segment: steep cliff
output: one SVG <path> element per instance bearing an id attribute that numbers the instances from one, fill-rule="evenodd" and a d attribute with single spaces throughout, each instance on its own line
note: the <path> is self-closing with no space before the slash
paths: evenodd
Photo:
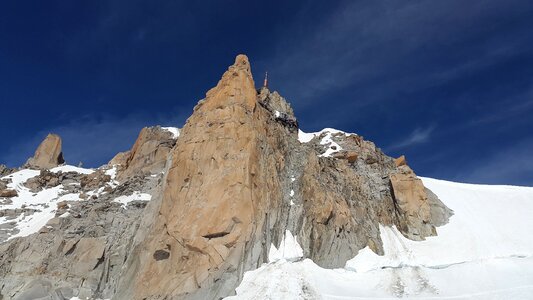
<path id="1" fill-rule="evenodd" d="M 156 128 L 144 128 L 132 149 L 115 157 L 109 164 L 88 175 L 71 175 L 70 179 L 87 182 L 82 188 L 89 200 L 70 204 L 81 217 L 57 221 L 49 230 L 0 244 L 0 276 L 1 294 L 21 300 L 27 291 L 57 296 L 65 289 L 74 296 L 126 299 L 217 299 L 233 294 L 246 271 L 255 269 L 272 259 L 272 253 L 294 235 L 303 252 L 294 258 L 308 257 L 322 267 L 342 267 L 362 249 L 368 247 L 378 254 L 384 254 L 379 225 L 396 225 L 407 238 L 419 240 L 436 233 L 435 226 L 445 224 L 451 213 L 422 183 L 405 163 L 397 164 L 372 143 L 360 136 L 330 129 L 308 135 L 300 131 L 292 108 L 282 96 L 265 88 L 256 91 L 248 57 L 239 55 L 220 80 L 195 107 L 193 113 L 179 133 L 178 139 Z M 140 193 L 149 193 L 151 201 L 125 206 L 119 205 L 123 199 Z M 34 252 L 46 245 L 39 255 Z"/>
<path id="2" fill-rule="evenodd" d="M 429 215 L 409 215 L 409 222 L 404 221 L 405 210 L 398 206 L 391 189 L 391 182 L 400 171 L 393 160 L 360 136 L 325 132 L 304 143 L 298 140 L 297 123 L 291 108 L 282 97 L 265 89 L 255 90 L 248 59 L 240 55 L 218 83 L 195 108 L 183 129 L 172 155 L 172 165 L 167 175 L 161 207 L 149 234 L 139 247 L 132 262 L 136 275 L 126 277 L 122 297 L 140 298 L 213 299 L 230 294 L 241 279 L 244 271 L 255 269 L 268 260 L 271 243 L 278 247 L 288 229 L 303 247 L 304 255 L 324 267 L 341 267 L 361 249 L 369 245 L 378 253 L 383 253 L 378 224 L 391 225 L 396 223 L 409 237 L 413 231 L 419 240 L 435 232 Z M 421 210 L 429 210 L 429 200 L 412 204 L 422 206 Z M 323 139 L 331 139 L 337 146 L 325 143 Z M 419 230 L 422 224 L 434 230 Z M 425 218 L 416 223 L 413 218 Z"/>

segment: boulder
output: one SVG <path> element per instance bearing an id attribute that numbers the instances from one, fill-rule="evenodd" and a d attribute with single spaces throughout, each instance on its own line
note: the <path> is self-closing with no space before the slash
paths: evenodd
<path id="1" fill-rule="evenodd" d="M 401 155 L 401 156 L 395 159 L 394 161 L 396 166 L 398 167 L 402 166 L 407 165 L 407 163 L 406 159 L 404 155 Z"/>
<path id="2" fill-rule="evenodd" d="M 90 191 L 98 188 L 103 186 L 105 183 L 110 181 L 111 180 L 111 176 L 106 174 L 103 170 L 98 170 L 98 171 L 85 175 L 81 177 L 80 184 L 81 188 L 85 191 Z"/>
<path id="3" fill-rule="evenodd" d="M 35 152 L 34 156 L 29 159 L 25 165 L 27 167 L 37 169 L 48 169 L 56 167 L 59 165 L 64 163 L 64 160 L 62 152 L 62 141 L 60 137 L 56 134 L 48 134 L 46 138 L 40 144 Z"/>
<path id="4" fill-rule="evenodd" d="M 1 197 L 5 198 L 8 198 L 17 196 L 18 194 L 16 190 L 8 189 L 3 189 L 5 190 L 0 190 L 0 199 Z"/>
<path id="5" fill-rule="evenodd" d="M 36 192 L 41 191 L 42 189 L 54 187 L 60 184 L 61 180 L 62 172 L 51 172 L 46 169 L 42 169 L 39 175 L 31 178 L 27 180 L 23 185 L 31 190 L 29 191 Z"/>
<path id="6" fill-rule="evenodd" d="M 348 162 L 352 163 L 356 161 L 358 157 L 358 153 L 353 151 L 348 151 L 345 156 L 348 161 Z"/>

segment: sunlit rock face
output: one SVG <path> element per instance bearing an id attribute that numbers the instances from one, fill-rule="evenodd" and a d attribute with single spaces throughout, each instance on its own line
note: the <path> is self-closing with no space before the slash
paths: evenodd
<path id="1" fill-rule="evenodd" d="M 398 164 L 373 144 L 360 136 L 332 129 L 306 134 L 300 131 L 293 109 L 282 96 L 265 87 L 256 90 L 248 57 L 240 54 L 218 82 L 197 105 L 182 129 L 167 129 L 158 126 L 144 128 L 131 149 L 114 157 L 109 164 L 95 170 L 63 169 L 70 176 L 35 172 L 25 182 L 40 195 L 54 191 L 47 205 L 42 208 L 50 217 L 43 227 L 25 237 L 11 239 L 0 245 L 0 294 L 10 298 L 41 294 L 47 296 L 129 299 L 218 299 L 234 294 L 246 271 L 253 270 L 277 257 L 292 260 L 309 258 L 322 267 L 341 267 L 367 245 L 375 253 L 384 254 L 379 225 L 396 225 L 407 238 L 420 239 L 436 234 L 435 227 L 448 221 L 449 212 L 404 163 Z M 15 191 L 27 196 L 30 192 L 19 187 Z M 18 202 L 16 196 L 9 196 L 6 201 Z"/>
<path id="2" fill-rule="evenodd" d="M 48 134 L 46 138 L 40 144 L 35 152 L 34 156 L 27 161 L 26 166 L 30 168 L 43 169 L 49 169 L 57 166 L 65 162 L 62 153 L 62 141 L 60 137 L 56 134 Z"/>

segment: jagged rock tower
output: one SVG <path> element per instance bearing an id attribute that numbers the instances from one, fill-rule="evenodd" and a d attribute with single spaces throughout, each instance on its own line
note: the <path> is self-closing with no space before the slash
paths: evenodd
<path id="1" fill-rule="evenodd" d="M 319 158 L 315 149 L 319 143 L 303 144 L 298 141 L 297 125 L 291 108 L 279 94 L 269 92 L 266 88 L 256 91 L 248 59 L 240 54 L 219 82 L 194 109 L 194 113 L 188 120 L 172 153 L 172 164 L 167 175 L 160 207 L 149 232 L 139 246 L 132 262 L 134 275 L 125 277 L 125 296 L 138 299 L 153 298 L 171 298 L 214 299 L 231 294 L 242 278 L 244 272 L 258 267 L 267 260 L 271 243 L 278 245 L 286 229 L 296 234 L 306 256 L 325 267 L 340 267 L 366 245 L 370 245 L 377 253 L 382 252 L 378 224 L 397 224 L 408 237 L 419 239 L 435 233 L 433 219 L 447 219 L 447 214 L 431 215 L 430 206 L 440 207 L 438 199 L 425 193 L 424 187 L 414 174 L 392 181 L 397 185 L 400 180 L 407 186 L 400 193 L 406 197 L 393 199 L 389 175 L 402 176 L 393 159 L 387 157 L 371 143 L 358 136 L 338 136 L 339 140 L 352 155 L 342 151 L 336 158 Z"/>
<path id="2" fill-rule="evenodd" d="M 30 275 L 51 295 L 58 295 L 58 290 L 94 297 L 120 299 L 218 299 L 233 294 L 244 273 L 268 261 L 271 245 L 279 246 L 287 230 L 293 234 L 303 249 L 303 255 L 323 267 L 341 267 L 367 245 L 378 254 L 384 253 L 379 233 L 379 224 L 397 226 L 406 237 L 417 240 L 436 234 L 435 227 L 446 223 L 451 213 L 421 182 L 403 160 L 397 162 L 361 136 L 328 130 L 302 142 L 298 138 L 298 123 L 290 106 L 277 92 L 270 92 L 266 86 L 256 91 L 248 57 L 239 55 L 217 84 L 196 106 L 175 144 L 156 129 L 145 129 L 130 152 L 120 154 L 112 160 L 111 165 L 119 165 L 117 177 L 123 183 L 97 199 L 94 208 L 89 204 L 80 208 L 82 217 L 68 222 L 54 230 L 0 245 L 0 275 L 7 276 L 0 293 L 7 295 L 21 295 L 26 290 L 35 290 L 35 284 L 26 282 L 29 275 L 28 265 L 16 259 L 17 255 L 39 250 L 51 255 L 51 259 L 38 258 L 46 266 L 39 275 Z M 153 198 L 145 207 L 138 205 L 135 210 L 126 211 L 108 203 L 116 196 L 133 188 L 150 192 Z M 99 231 L 70 233 L 79 224 L 104 223 L 111 218 L 114 227 L 105 226 Z M 81 257 L 89 261 L 87 275 L 69 271 L 69 261 Z M 53 240 L 59 247 L 49 245 L 40 250 L 45 240 Z M 99 246 L 97 254 L 87 248 L 92 243 Z M 58 275 L 58 269 L 71 275 Z"/>

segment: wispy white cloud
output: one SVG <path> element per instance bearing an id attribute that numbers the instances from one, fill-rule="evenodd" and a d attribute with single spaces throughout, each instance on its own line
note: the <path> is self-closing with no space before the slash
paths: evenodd
<path id="1" fill-rule="evenodd" d="M 429 141 L 433 132 L 435 128 L 434 126 L 423 128 L 418 128 L 414 129 L 408 137 L 404 139 L 402 139 L 398 142 L 388 147 L 386 147 L 387 151 L 397 150 L 409 147 L 415 145 L 427 142 Z"/>
<path id="2" fill-rule="evenodd" d="M 387 105 L 387 102 L 412 101 L 410 97 L 402 97 L 403 94 L 431 88 L 482 70 L 517 55 L 531 50 L 528 34 L 516 33 L 512 36 L 498 35 L 492 36 L 484 24 L 491 24 L 502 15 L 511 16 L 518 13 L 523 6 L 516 1 L 509 3 L 493 0 L 466 3 L 462 1 L 416 1 L 404 2 L 382 0 L 368 2 L 344 1 L 335 12 L 325 19 L 312 31 L 301 34 L 298 23 L 286 30 L 286 36 L 281 38 L 271 58 L 266 63 L 272 76 L 272 80 L 300 111 L 311 110 L 328 96 L 329 107 L 323 112 L 334 111 L 340 119 L 355 118 L 368 118 L 368 114 L 361 108 L 379 105 Z M 342 97 L 330 96 L 348 87 L 352 92 L 348 99 L 344 91 Z M 470 43 L 481 36 L 489 36 L 481 42 Z M 449 53 L 448 49 L 453 49 L 455 53 Z"/>
<path id="3" fill-rule="evenodd" d="M 492 184 L 516 184 L 528 186 L 533 186 L 533 161 L 532 157 L 533 145 L 533 139 L 530 138 L 507 146 L 482 160 L 474 160 L 469 164 L 465 165 L 457 177 L 460 180 L 466 182 Z"/>

